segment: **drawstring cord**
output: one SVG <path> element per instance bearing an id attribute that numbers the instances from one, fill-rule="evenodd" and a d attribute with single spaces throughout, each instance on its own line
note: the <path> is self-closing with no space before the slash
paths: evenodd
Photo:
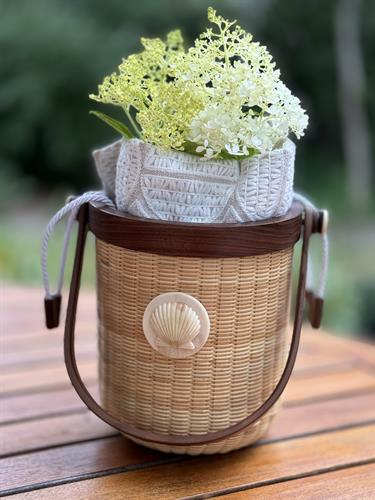
<path id="1" fill-rule="evenodd" d="M 48 329 L 58 326 L 61 301 L 61 293 L 63 285 L 65 267 L 70 239 L 73 227 L 79 208 L 84 204 L 90 202 L 96 202 L 110 207 L 115 208 L 114 204 L 110 198 L 101 191 L 91 191 L 84 194 L 71 200 L 54 215 L 46 226 L 42 240 L 41 253 L 41 269 L 45 295 L 45 305 L 46 321 Z M 60 260 L 60 266 L 57 284 L 57 288 L 55 293 L 51 292 L 48 268 L 48 246 L 50 238 L 56 225 L 68 214 L 68 218 L 63 243 L 63 247 Z"/>
<path id="2" fill-rule="evenodd" d="M 43 282 L 45 293 L 45 308 L 47 328 L 53 328 L 58 326 L 65 267 L 70 239 L 73 227 L 79 208 L 84 204 L 90 202 L 94 202 L 102 204 L 111 208 L 116 208 L 113 202 L 103 191 L 92 191 L 84 194 L 71 200 L 54 215 L 46 226 L 43 237 L 41 251 L 41 267 Z M 313 284 L 314 276 L 311 255 L 308 256 L 307 277 L 307 283 L 306 287 L 307 291 L 310 295 L 315 297 L 322 303 L 324 298 L 328 269 L 329 246 L 327 233 L 328 213 L 324 211 L 321 236 L 322 241 L 321 248 L 321 265 L 315 293 Z M 53 231 L 56 225 L 68 214 L 68 218 L 64 237 L 56 293 L 51 292 L 48 268 L 48 244 Z M 294 200 L 298 201 L 305 207 L 310 207 L 316 211 L 316 207 L 305 197 L 295 193 Z"/>
<path id="3" fill-rule="evenodd" d="M 322 223 L 322 232 L 320 233 L 321 241 L 321 257 L 320 272 L 317 281 L 317 285 L 314 292 L 314 279 L 313 264 L 310 252 L 308 258 L 306 286 L 307 291 L 313 293 L 318 298 L 323 300 L 324 298 L 326 286 L 328 270 L 329 252 L 329 241 L 327 233 L 328 219 L 328 211 L 322 211 L 324 219 Z M 299 202 L 305 207 L 309 207 L 315 210 L 318 210 L 309 199 L 302 195 L 294 192 L 294 200 Z"/>

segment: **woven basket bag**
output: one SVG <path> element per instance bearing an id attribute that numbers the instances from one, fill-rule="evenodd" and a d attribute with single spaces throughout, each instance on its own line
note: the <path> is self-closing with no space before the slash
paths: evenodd
<path id="1" fill-rule="evenodd" d="M 65 362 L 73 385 L 84 402 L 94 413 L 135 442 L 166 452 L 196 454 L 224 453 L 253 443 L 265 433 L 279 406 L 279 399 L 290 377 L 297 353 L 303 314 L 309 235 L 321 231 L 322 213 L 295 203 L 285 216 L 261 222 L 222 224 L 173 223 L 139 218 L 90 203 L 81 207 L 78 215 L 79 229 L 65 328 Z M 96 236 L 100 405 L 92 398 L 80 377 L 75 358 L 74 339 L 75 322 L 85 241 L 88 229 Z M 303 240 L 292 338 L 288 352 L 287 332 L 293 248 L 302 235 Z M 310 314 L 317 327 L 318 303 L 310 293 Z"/>

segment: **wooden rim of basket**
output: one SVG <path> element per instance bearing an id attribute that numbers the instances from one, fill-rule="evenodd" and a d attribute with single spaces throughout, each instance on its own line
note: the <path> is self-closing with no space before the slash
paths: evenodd
<path id="1" fill-rule="evenodd" d="M 71 381 L 79 396 L 89 409 L 105 422 L 117 429 L 122 433 L 137 440 L 175 446 L 200 445 L 224 439 L 242 431 L 260 419 L 278 401 L 286 386 L 294 366 L 298 350 L 302 325 L 305 297 L 308 251 L 310 237 L 312 233 L 318 231 L 320 217 L 319 212 L 309 207 L 305 208 L 304 217 L 299 219 L 303 229 L 303 240 L 296 300 L 294 324 L 291 344 L 287 360 L 282 374 L 271 395 L 251 414 L 239 422 L 224 429 L 202 435 L 166 435 L 140 429 L 126 422 L 119 420 L 100 406 L 90 394 L 81 377 L 78 368 L 75 353 L 75 325 L 85 242 L 89 225 L 89 207 L 85 205 L 80 208 L 78 216 L 79 225 L 76 250 L 70 290 L 65 327 L 64 342 L 64 354 L 67 371 Z M 314 305 L 315 298 L 310 298 L 310 307 Z"/>
<path id="2" fill-rule="evenodd" d="M 99 239 L 110 244 L 131 250 L 171 256 L 216 258 L 239 257 L 264 254 L 281 250 L 291 247 L 299 240 L 301 231 L 303 212 L 303 206 L 296 201 L 285 216 L 262 221 L 253 222 L 213 224 L 191 223 L 180 223 L 147 219 L 133 216 L 91 203 L 88 207 L 88 229 Z"/>

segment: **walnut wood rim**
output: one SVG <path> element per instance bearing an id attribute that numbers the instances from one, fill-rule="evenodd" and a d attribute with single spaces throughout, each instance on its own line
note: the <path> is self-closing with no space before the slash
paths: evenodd
<path id="1" fill-rule="evenodd" d="M 285 216 L 264 221 L 237 223 L 207 224 L 191 223 L 179 223 L 153 220 L 137 217 L 105 207 L 90 203 L 88 209 L 88 228 L 97 238 L 110 244 L 131 250 L 170 256 L 225 258 L 258 255 L 279 251 L 294 245 L 300 239 L 303 215 L 303 207 L 299 202 L 295 202 Z"/>

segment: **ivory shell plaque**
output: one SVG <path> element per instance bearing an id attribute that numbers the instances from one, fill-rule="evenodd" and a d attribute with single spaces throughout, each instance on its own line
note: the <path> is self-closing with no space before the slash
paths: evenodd
<path id="1" fill-rule="evenodd" d="M 143 319 L 143 327 L 144 333 L 149 343 L 155 350 L 164 355 L 171 358 L 184 358 L 192 355 L 197 352 L 202 348 L 208 337 L 210 328 L 210 324 L 208 314 L 203 305 L 196 299 L 190 295 L 179 292 L 169 292 L 156 297 L 150 302 L 146 308 Z"/>

